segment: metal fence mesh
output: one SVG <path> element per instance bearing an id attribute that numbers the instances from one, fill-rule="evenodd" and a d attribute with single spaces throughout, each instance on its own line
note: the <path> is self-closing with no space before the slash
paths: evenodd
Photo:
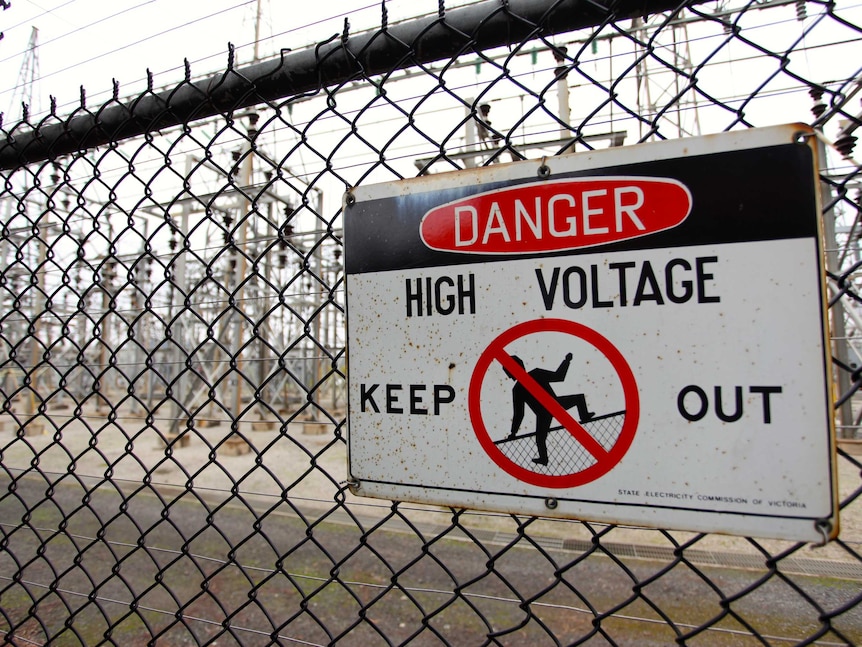
<path id="1" fill-rule="evenodd" d="M 596 459 L 571 433 L 561 426 L 550 428 L 546 441 L 548 460 L 546 465 L 537 465 L 534 459 L 536 455 L 536 432 L 519 435 L 515 438 L 509 438 L 495 442 L 505 457 L 520 467 L 530 469 L 539 473 L 557 475 L 578 473 L 588 468 L 596 463 Z M 618 440 L 625 418 L 625 411 L 592 418 L 590 421 L 582 423 L 583 428 L 608 452 Z"/>
<path id="2" fill-rule="evenodd" d="M 448 11 L 442 1 L 429 18 L 388 26 L 384 4 L 380 30 L 355 37 L 348 29 L 308 49 L 197 81 L 190 76 L 166 91 L 150 88 L 126 102 L 115 95 L 94 108 L 83 95 L 79 107 L 3 121 L 0 253 L 0 633 L 5 644 L 114 645 L 256 644 L 347 645 L 635 645 L 862 644 L 862 503 L 860 409 L 860 166 L 853 154 L 860 114 L 862 7 L 802 0 L 675 5 L 511 0 Z M 840 538 L 825 547 L 462 511 L 354 498 L 347 489 L 341 196 L 347 187 L 424 173 L 791 121 L 809 121 L 824 135 L 823 171 L 843 526 Z"/>

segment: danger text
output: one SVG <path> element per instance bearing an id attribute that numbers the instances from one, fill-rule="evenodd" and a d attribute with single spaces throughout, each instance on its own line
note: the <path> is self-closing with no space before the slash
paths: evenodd
<path id="1" fill-rule="evenodd" d="M 481 212 L 473 205 L 455 206 L 455 247 L 471 246 L 480 241 L 486 246 L 495 236 L 506 242 L 521 241 L 528 239 L 541 240 L 545 235 L 558 238 L 609 234 L 612 229 L 615 234 L 623 233 L 627 226 L 643 232 L 646 228 L 636 211 L 644 205 L 644 191 L 638 186 L 614 187 L 610 193 L 607 189 L 586 190 L 576 197 L 570 193 L 551 194 L 544 202 L 540 196 L 531 201 L 514 200 L 510 203 L 491 201 L 486 211 Z M 503 209 L 511 209 L 511 213 L 504 214 Z"/>
<path id="2" fill-rule="evenodd" d="M 522 254 L 583 248 L 631 239 L 674 228 L 684 222 L 691 210 L 691 195 L 686 187 L 675 179 L 655 177 L 610 177 L 597 176 L 549 180 L 500 188 L 465 197 L 433 208 L 422 217 L 419 234 L 427 247 L 436 250 L 469 254 Z"/>

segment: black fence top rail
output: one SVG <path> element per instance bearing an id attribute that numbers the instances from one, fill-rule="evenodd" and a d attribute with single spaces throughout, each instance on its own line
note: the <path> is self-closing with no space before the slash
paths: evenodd
<path id="1" fill-rule="evenodd" d="M 356 35 L 338 34 L 317 47 L 295 52 L 283 49 L 279 58 L 239 68 L 229 65 L 225 72 L 194 82 L 188 79 L 173 89 L 157 93 L 149 91 L 123 104 L 117 97 L 96 111 L 82 110 L 66 121 L 51 114 L 30 129 L 19 123 L 0 145 L 0 170 L 12 170 L 28 163 L 50 160 L 79 151 L 252 106 L 265 101 L 277 101 L 353 80 L 391 72 L 393 60 L 403 60 L 403 67 L 421 65 L 529 39 L 540 32 L 546 36 L 670 10 L 693 4 L 667 0 L 489 0 L 466 7 Z"/>

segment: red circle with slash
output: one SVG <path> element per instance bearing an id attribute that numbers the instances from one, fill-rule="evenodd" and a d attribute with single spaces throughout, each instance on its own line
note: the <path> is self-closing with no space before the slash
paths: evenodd
<path id="1" fill-rule="evenodd" d="M 508 474 L 524 482 L 542 487 L 561 488 L 579 486 L 593 481 L 606 474 L 618 464 L 632 444 L 639 419 L 639 396 L 635 378 L 625 358 L 611 342 L 597 332 L 579 323 L 560 319 L 539 319 L 519 324 L 498 335 L 480 356 L 474 369 L 469 386 L 468 403 L 470 418 L 479 442 L 492 460 Z M 506 346 L 526 336 L 546 332 L 563 333 L 577 338 L 595 347 L 610 363 L 619 378 L 625 401 L 625 415 L 621 430 L 614 445 L 608 450 L 600 443 L 517 364 L 505 350 Z M 483 421 L 481 410 L 481 393 L 484 380 L 490 367 L 495 362 L 511 373 L 529 392 L 596 461 L 581 471 L 557 475 L 539 473 L 518 465 L 505 455 L 492 440 Z"/>

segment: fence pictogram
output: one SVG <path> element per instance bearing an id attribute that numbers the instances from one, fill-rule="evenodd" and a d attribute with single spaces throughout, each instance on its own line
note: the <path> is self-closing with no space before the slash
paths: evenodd
<path id="1" fill-rule="evenodd" d="M 471 421 L 478 439 L 488 455 L 500 468 L 517 479 L 535 485 L 560 488 L 582 485 L 603 476 L 620 462 L 633 441 L 639 416 L 639 397 L 635 378 L 625 358 L 611 342 L 595 331 L 579 323 L 560 319 L 539 319 L 514 326 L 494 339 L 480 357 L 473 372 L 469 390 L 469 408 Z M 511 382 L 511 426 L 504 430 L 487 423 L 483 402 L 500 397 L 500 389 L 507 389 L 507 384 L 489 377 L 489 373 L 501 373 Z M 588 378 L 589 367 L 570 371 L 570 366 L 588 355 L 610 364 L 604 370 L 612 379 L 593 383 L 593 393 L 568 391 L 569 387 L 559 385 L 578 375 Z M 562 361 L 554 371 L 549 365 L 529 369 L 515 350 L 526 342 L 548 347 L 545 357 L 563 356 Z M 621 410 L 597 411 L 591 403 L 601 395 L 601 402 L 608 402 L 608 389 L 623 397 L 624 406 Z M 535 431 L 529 432 L 525 420 L 526 409 L 535 417 Z M 569 410 L 574 410 L 579 414 L 575 418 Z"/>

